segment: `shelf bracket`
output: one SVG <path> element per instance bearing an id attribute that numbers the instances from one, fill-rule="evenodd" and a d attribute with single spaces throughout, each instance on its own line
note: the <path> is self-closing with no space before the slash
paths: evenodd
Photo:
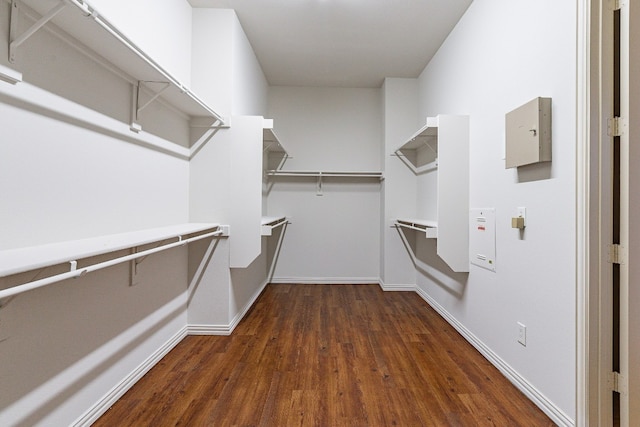
<path id="1" fill-rule="evenodd" d="M 67 6 L 66 1 L 61 1 L 32 25 L 29 29 L 28 29 L 18 36 L 18 24 L 19 4 L 18 0 L 12 0 L 11 4 L 10 29 L 9 58 L 9 63 L 14 63 L 16 60 L 16 54 L 19 47 L 24 42 L 52 19 Z"/>
<path id="2" fill-rule="evenodd" d="M 322 172 L 319 172 L 317 178 L 317 190 L 316 195 L 319 196 L 323 196 L 322 181 Z"/>
<path id="3" fill-rule="evenodd" d="M 162 81 L 139 81 L 133 86 L 132 93 L 132 97 L 131 120 L 130 129 L 136 133 L 141 131 L 142 127 L 138 122 L 140 112 L 155 101 L 160 95 L 170 87 L 170 83 Z M 140 102 L 141 94 L 141 89 L 144 83 L 162 84 L 163 85 L 161 89 L 155 92 L 147 86 L 147 88 L 152 94 L 151 98 L 141 106 Z"/>
<path id="4" fill-rule="evenodd" d="M 140 261 L 136 258 L 129 260 L 130 271 L 130 275 L 129 286 L 134 286 L 138 284 L 138 266 L 141 261 Z M 131 250 L 131 255 L 135 254 L 139 252 L 138 247 L 133 247 Z"/>

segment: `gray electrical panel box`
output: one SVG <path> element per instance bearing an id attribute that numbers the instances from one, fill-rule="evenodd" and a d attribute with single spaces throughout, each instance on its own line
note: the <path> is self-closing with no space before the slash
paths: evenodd
<path id="1" fill-rule="evenodd" d="M 551 127 L 551 98 L 539 97 L 506 114 L 506 169 L 541 162 L 551 161 Z"/>

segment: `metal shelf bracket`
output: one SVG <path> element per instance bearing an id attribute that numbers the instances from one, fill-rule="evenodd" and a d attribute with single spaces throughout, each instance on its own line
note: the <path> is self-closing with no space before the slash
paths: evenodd
<path id="1" fill-rule="evenodd" d="M 140 112 L 151 104 L 165 91 L 172 85 L 168 82 L 160 81 L 139 81 L 133 85 L 132 92 L 132 99 L 131 120 L 130 129 L 135 132 L 140 132 L 142 128 L 138 121 Z M 152 96 L 144 104 L 140 104 L 142 87 L 144 87 L 151 92 Z M 153 91 L 148 85 L 144 85 L 144 83 L 151 84 L 158 84 L 163 86 L 157 91 Z"/>
<path id="2" fill-rule="evenodd" d="M 14 63 L 16 60 L 16 54 L 19 47 L 23 43 L 45 25 L 67 6 L 66 2 L 62 0 L 54 7 L 33 24 L 29 29 L 28 29 L 18 36 L 19 4 L 19 0 L 12 0 L 11 4 L 10 29 L 9 58 L 9 63 Z"/>

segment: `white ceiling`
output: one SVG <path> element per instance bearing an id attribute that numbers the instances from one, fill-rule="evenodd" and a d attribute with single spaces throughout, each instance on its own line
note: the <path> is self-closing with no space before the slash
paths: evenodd
<path id="1" fill-rule="evenodd" d="M 234 8 L 270 85 L 307 86 L 380 87 L 384 77 L 417 77 L 427 64 L 473 0 L 188 0 L 193 7 Z"/>

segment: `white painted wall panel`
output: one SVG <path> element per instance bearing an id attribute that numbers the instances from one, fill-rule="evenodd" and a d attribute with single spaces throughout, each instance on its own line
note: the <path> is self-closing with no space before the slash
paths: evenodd
<path id="1" fill-rule="evenodd" d="M 417 118 L 418 98 L 418 79 L 403 79 L 387 78 L 383 86 L 384 98 L 384 125 L 385 129 L 384 154 L 385 171 L 384 192 L 384 219 L 382 224 L 384 260 L 382 275 L 382 280 L 386 286 L 399 285 L 415 285 L 416 280 L 415 271 L 410 254 L 405 246 L 402 231 L 390 226 L 397 218 L 417 218 L 417 199 L 416 195 L 417 181 L 416 176 L 404 163 L 401 159 L 393 155 L 396 149 L 417 129 L 423 124 Z"/>
<path id="2" fill-rule="evenodd" d="M 236 13 L 232 10 L 193 8 L 192 57 L 192 88 L 202 99 L 223 116 L 230 116 L 232 111 L 232 93 L 233 69 L 231 60 L 233 53 L 233 20 Z"/>
<path id="3" fill-rule="evenodd" d="M 233 18 L 233 55 L 232 59 L 233 79 L 232 87 L 233 95 L 233 100 L 232 115 L 256 115 L 265 116 L 267 109 L 268 83 L 257 58 L 250 43 L 245 34 L 235 12 Z"/>
<path id="4" fill-rule="evenodd" d="M 189 166 L 185 159 L 150 148 L 142 138 L 123 136 L 118 108 L 126 111 L 129 107 L 129 97 L 123 97 L 123 81 L 103 71 L 95 73 L 95 65 L 44 32 L 39 32 L 21 50 L 21 65 L 26 80 L 18 86 L 4 86 L 0 102 L 3 141 L 0 145 L 0 250 L 188 222 Z M 129 287 L 129 264 L 123 264 L 20 295 L 0 309 L 0 376 L 3 386 L 0 395 L 0 425 L 69 425 L 158 351 L 172 345 L 186 328 L 187 248 L 178 248 L 147 257 L 141 265 L 138 286 Z M 77 121 L 45 110 L 54 108 L 47 103 L 56 98 L 47 90 L 69 97 L 76 105 Z M 72 65 L 84 78 L 59 88 L 60 71 Z M 29 272 L 1 280 L 0 287 L 10 286 L 31 280 L 39 272 Z M 11 91 L 28 87 L 37 89 L 26 93 L 43 95 L 26 99 L 11 96 Z M 7 28 L 8 17 L 3 6 L 0 27 Z M 178 118 L 183 138 L 187 140 L 185 119 Z M 94 100 L 83 91 L 97 86 Z M 1 31 L 0 44 L 6 43 L 6 31 Z M 51 68 L 38 69 L 40 60 Z M 91 101 L 98 105 L 98 112 L 92 110 Z M 73 81 L 75 73 L 62 76 Z M 55 267 L 42 274 L 56 273 Z"/>
<path id="5" fill-rule="evenodd" d="M 548 399 L 569 419 L 575 417 L 575 131 L 575 46 L 576 4 L 541 1 L 512 2 L 506 1 L 473 2 L 466 14 L 420 77 L 420 116 L 443 114 L 470 114 L 471 150 L 470 157 L 471 207 L 496 207 L 497 270 L 495 274 L 473 266 L 469 276 L 452 276 L 453 280 L 435 280 L 432 274 L 421 274 L 418 279 L 419 286 Z M 553 161 L 549 164 L 510 170 L 504 170 L 504 113 L 537 96 L 550 96 L 553 100 Z M 509 226 L 518 206 L 527 207 L 527 227 L 523 235 Z M 527 348 L 517 343 L 517 321 L 527 325 Z M 431 249 L 426 243 L 419 255 L 430 265 L 445 274 L 431 259 Z"/>
<path id="6" fill-rule="evenodd" d="M 265 115 L 267 102 L 268 84 L 260 65 L 233 9 L 219 9 L 193 8 L 193 75 L 193 89 L 207 102 L 224 116 L 257 115 Z"/>

